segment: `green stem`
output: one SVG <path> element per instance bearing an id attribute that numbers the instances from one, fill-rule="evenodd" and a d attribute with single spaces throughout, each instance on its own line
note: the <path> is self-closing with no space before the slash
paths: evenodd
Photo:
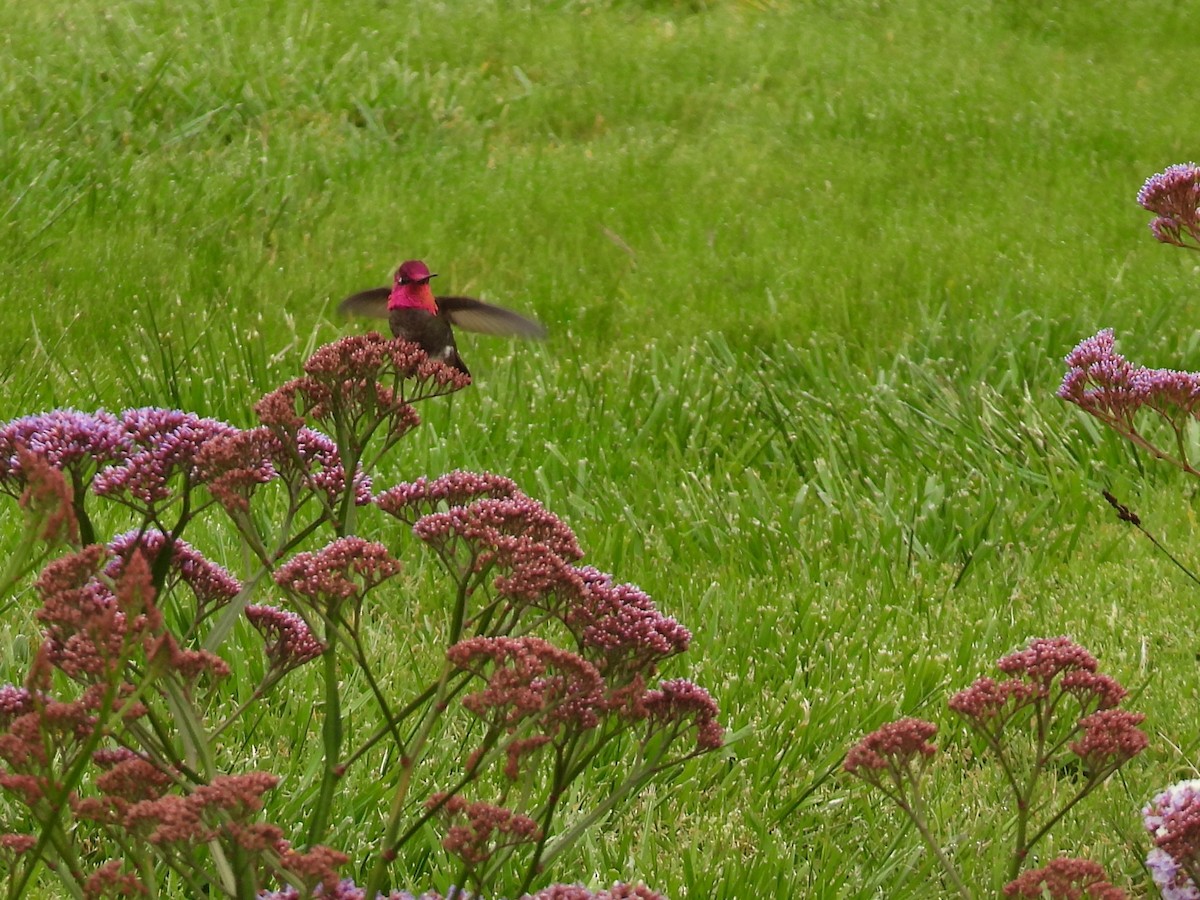
<path id="1" fill-rule="evenodd" d="M 337 639 L 327 640 L 327 648 L 322 656 L 324 697 L 324 718 L 322 726 L 322 735 L 324 754 L 322 776 L 316 807 L 309 825 L 307 840 L 309 846 L 319 843 L 326 833 L 331 813 L 335 786 L 340 777 L 340 758 L 343 733 L 338 678 Z"/>

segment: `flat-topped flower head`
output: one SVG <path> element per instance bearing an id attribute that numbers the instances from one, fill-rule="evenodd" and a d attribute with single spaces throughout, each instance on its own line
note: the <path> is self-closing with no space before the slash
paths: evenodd
<path id="1" fill-rule="evenodd" d="M 863 737 L 848 753 L 843 766 L 848 773 L 862 775 L 870 771 L 904 767 L 913 761 L 933 756 L 938 748 L 929 742 L 939 729 L 936 724 L 915 718 L 907 717 L 887 724 Z"/>
<path id="2" fill-rule="evenodd" d="M 126 410 L 120 415 L 120 424 L 129 443 L 127 458 L 101 471 L 94 480 L 94 490 L 98 495 L 124 497 L 151 507 L 187 490 L 201 481 L 196 461 L 207 442 L 236 434 L 238 429 L 219 421 L 172 409 L 149 407 Z"/>
<path id="3" fill-rule="evenodd" d="M 25 486 L 23 469 L 18 456 L 18 448 L 24 447 L 46 461 L 54 468 L 69 474 L 74 485 L 85 489 L 97 470 L 106 465 L 122 461 L 129 449 L 127 435 L 115 416 L 103 410 L 90 413 L 62 409 L 15 419 L 0 426 L 0 490 L 18 496 Z"/>
<path id="4" fill-rule="evenodd" d="M 656 690 L 647 691 L 641 702 L 641 706 L 652 723 L 659 727 L 681 728 L 690 726 L 696 729 L 696 751 L 712 750 L 721 747 L 724 741 L 724 730 L 718 720 L 718 706 L 706 690 L 685 679 L 664 680 Z"/>
<path id="5" fill-rule="evenodd" d="M 320 656 L 327 647 L 316 638 L 302 617 L 295 613 L 268 606 L 251 605 L 246 607 L 245 614 L 247 618 L 264 639 L 266 655 L 274 671 L 281 674 L 304 664 Z"/>
<path id="6" fill-rule="evenodd" d="M 596 668 L 577 655 L 557 647 L 540 638 L 476 637 L 459 642 L 447 650 L 447 659 L 460 669 L 474 673 L 486 681 L 485 688 L 462 699 L 466 708 L 496 726 L 512 729 L 530 717 L 540 717 L 547 725 L 547 733 L 557 734 L 560 722 L 588 729 L 595 727 L 606 708 L 603 680 Z"/>
<path id="7" fill-rule="evenodd" d="M 578 570 L 582 587 L 577 599 L 565 611 L 564 619 L 584 650 L 606 676 L 618 671 L 641 671 L 647 675 L 652 674 L 658 661 L 683 652 L 689 647 L 691 633 L 676 620 L 659 612 L 650 597 L 633 585 L 612 583 L 611 578 L 590 567 Z"/>
<path id="8" fill-rule="evenodd" d="M 462 542 L 477 556 L 484 556 L 486 562 L 494 561 L 496 554 L 511 554 L 532 543 L 539 543 L 565 560 L 576 560 L 583 555 L 575 535 L 565 523 L 532 498 L 519 493 L 509 497 L 477 500 L 467 505 L 424 516 L 414 525 L 414 533 L 423 540 L 438 548 L 452 548 L 456 541 Z M 514 543 L 513 538 L 525 539 L 526 545 Z M 503 558 L 502 564 L 511 565 L 511 559 Z"/>
<path id="9" fill-rule="evenodd" d="M 1200 374 L 1170 369 L 1135 366 L 1115 350 L 1112 329 L 1106 329 L 1081 342 L 1066 358 L 1068 370 L 1057 393 L 1060 398 L 1075 404 L 1096 417 L 1127 430 L 1132 430 L 1135 414 L 1142 408 L 1150 409 L 1173 421 L 1177 418 L 1194 416 L 1200 409 Z"/>
<path id="10" fill-rule="evenodd" d="M 272 458 L 278 441 L 268 427 L 261 427 L 219 436 L 207 442 L 197 455 L 197 475 L 213 496 L 228 510 L 246 512 L 249 507 L 249 499 L 258 487 L 271 481 L 277 475 Z"/>
<path id="11" fill-rule="evenodd" d="M 274 575 L 276 583 L 314 602 L 335 603 L 350 599 L 359 599 L 376 586 L 401 570 L 401 563 L 392 557 L 384 545 L 354 536 L 338 538 L 320 551 L 298 553 L 278 569 Z"/>
<path id="12" fill-rule="evenodd" d="M 1104 709 L 1087 716 L 1078 721 L 1084 733 L 1081 739 L 1070 744 L 1069 749 L 1082 759 L 1090 777 L 1097 778 L 1102 773 L 1112 772 L 1141 752 L 1148 746 L 1148 738 L 1137 726 L 1146 719 L 1144 714 L 1124 710 Z"/>
<path id="13" fill-rule="evenodd" d="M 1137 204 L 1156 214 L 1156 218 L 1149 224 L 1156 239 L 1162 242 L 1185 247 L 1194 246 L 1200 239 L 1200 166 L 1191 162 L 1173 165 L 1147 179 L 1137 194 Z M 1189 237 L 1194 244 L 1186 243 Z"/>
<path id="14" fill-rule="evenodd" d="M 1090 860 L 1063 857 L 1055 860 L 1042 868 L 1025 872 L 1005 886 L 1003 893 L 1005 897 L 1035 898 L 1039 900 L 1126 900 L 1128 894 L 1110 883 L 1101 865 Z"/>
<path id="15" fill-rule="evenodd" d="M 1098 666 L 1097 661 L 1086 649 L 1065 637 L 1033 639 L 1026 649 L 1005 656 L 997 662 L 997 667 L 1006 674 L 1022 676 L 1036 682 L 1048 682 L 1063 672 L 1078 670 L 1095 672 Z"/>
<path id="16" fill-rule="evenodd" d="M 206 558 L 186 541 L 175 539 L 171 545 L 170 578 L 188 585 L 196 597 L 199 607 L 206 612 L 224 605 L 234 599 L 242 591 L 242 584 L 228 570 Z M 112 558 L 105 567 L 105 575 L 115 579 L 121 576 L 129 559 L 137 552 L 143 553 L 152 567 L 165 545 L 165 536 L 157 529 L 129 531 L 113 539 L 107 547 Z"/>
<path id="17" fill-rule="evenodd" d="M 433 479 L 423 476 L 410 483 L 401 483 L 375 496 L 375 503 L 381 509 L 412 526 L 420 518 L 442 508 L 464 506 L 478 499 L 500 499 L 512 497 L 520 493 L 513 479 L 493 474 L 454 471 Z"/>

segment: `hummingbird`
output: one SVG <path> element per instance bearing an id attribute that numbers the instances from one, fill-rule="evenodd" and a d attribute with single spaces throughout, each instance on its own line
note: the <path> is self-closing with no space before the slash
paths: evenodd
<path id="1" fill-rule="evenodd" d="M 456 296 L 434 296 L 428 282 L 436 276 L 421 260 L 410 260 L 401 264 L 395 273 L 392 287 L 379 287 L 353 294 L 340 302 L 338 312 L 376 318 L 387 318 L 393 335 L 418 344 L 430 357 L 445 362 L 467 376 L 471 374 L 458 353 L 451 325 L 479 333 L 540 339 L 546 336 L 546 329 L 539 323 L 509 310 L 468 297 Z"/>

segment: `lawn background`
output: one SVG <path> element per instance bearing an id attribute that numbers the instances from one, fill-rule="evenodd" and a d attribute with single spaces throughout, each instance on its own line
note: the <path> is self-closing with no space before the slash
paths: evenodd
<path id="1" fill-rule="evenodd" d="M 640 878 L 672 897 L 934 897 L 938 891 L 917 837 L 861 786 L 835 773 L 843 753 L 863 732 L 904 713 L 940 720 L 953 757 L 935 778 L 939 826 L 979 884 L 998 884 L 1007 813 L 994 803 L 995 774 L 966 760 L 969 745 L 943 701 L 1030 637 L 1071 634 L 1138 695 L 1152 748 L 1057 828 L 1038 854 L 1089 855 L 1144 891 L 1139 808 L 1160 787 L 1196 772 L 1198 699 L 1196 588 L 1113 518 L 1098 493 L 1107 486 L 1187 560 L 1197 537 L 1192 484 L 1085 421 L 1053 396 L 1072 344 L 1108 325 L 1125 354 L 1149 365 L 1200 368 L 1197 256 L 1154 243 L 1133 197 L 1147 175 L 1199 155 L 1191 105 L 1200 20 L 1183 0 L 796 2 L 273 2 L 44 2 L 0 7 L 0 420 L 45 409 L 171 405 L 248 426 L 257 396 L 293 375 L 313 346 L 367 326 L 337 321 L 332 308 L 343 294 L 383 282 L 401 258 L 425 258 L 444 292 L 473 293 L 540 317 L 552 333 L 543 346 L 464 336 L 460 349 L 477 376 L 473 389 L 420 410 L 427 423 L 385 464 L 380 483 L 466 467 L 505 473 L 573 525 L 592 563 L 642 587 L 695 632 L 694 648 L 673 667 L 712 690 L 737 741 L 724 760 L 704 760 L 595 831 L 553 877 L 599 884 Z M 409 597 L 380 612 L 380 654 L 418 602 L 438 611 L 432 567 L 408 544 Z M 25 599 L 0 626 L 0 680 L 20 680 L 30 655 L 33 605 Z M 236 570 L 237 550 L 216 527 L 193 542 Z M 10 545 L 19 519 L 11 504 L 0 523 Z M 356 850 L 354 813 L 339 835 Z"/>

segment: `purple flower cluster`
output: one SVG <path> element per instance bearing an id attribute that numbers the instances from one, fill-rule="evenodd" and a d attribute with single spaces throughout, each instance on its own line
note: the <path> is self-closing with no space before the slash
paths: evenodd
<path id="1" fill-rule="evenodd" d="M 91 414 L 65 409 L 15 419 L 0 427 L 0 490 L 17 497 L 25 485 L 25 472 L 18 457 L 18 449 L 23 447 L 45 460 L 54 468 L 67 473 L 76 487 L 86 487 L 101 467 L 125 459 L 129 449 L 128 438 L 116 417 L 102 410 Z"/>
<path id="2" fill-rule="evenodd" d="M 1034 715 L 1046 728 L 1051 710 L 1057 714 L 1062 727 L 1083 734 L 1079 740 L 1069 743 L 1069 749 L 1086 762 L 1091 777 L 1099 781 L 1144 749 L 1149 741 L 1137 725 L 1145 718 L 1140 714 L 1113 709 L 1126 697 L 1126 690 L 1111 677 L 1097 672 L 1098 663 L 1090 653 L 1067 637 L 1033 639 L 1028 647 L 999 659 L 997 667 L 1010 677 L 1000 683 L 985 677 L 953 695 L 947 705 L 987 740 L 990 747 L 999 751 L 1007 726 L 1021 714 Z M 1061 698 L 1071 696 L 1076 702 L 1073 716 L 1062 717 Z"/>
<path id="3" fill-rule="evenodd" d="M 539 717 L 550 723 L 569 723 L 581 729 L 595 728 L 605 704 L 603 680 L 595 667 L 575 654 L 557 647 L 540 638 L 477 637 L 462 641 L 447 650 L 447 658 L 458 668 L 472 672 L 487 682 L 485 688 L 464 698 L 464 706 L 496 727 L 512 730 L 526 718 Z"/>
<path id="4" fill-rule="evenodd" d="M 94 480 L 94 490 L 98 495 L 124 497 L 152 508 L 173 496 L 176 490 L 185 491 L 200 481 L 197 457 L 208 442 L 236 434 L 238 430 L 224 423 L 182 411 L 158 408 L 129 409 L 121 414 L 121 425 L 128 443 L 125 459 L 101 471 Z M 175 480 L 182 479 L 182 486 Z"/>
<path id="5" fill-rule="evenodd" d="M 614 584 L 611 577 L 591 567 L 577 568 L 581 586 L 576 602 L 565 610 L 564 621 L 576 637 L 581 647 L 606 676 L 618 672 L 653 674 L 657 661 L 685 652 L 690 643 L 691 633 L 676 620 L 659 612 L 650 597 L 633 585 Z"/>
<path id="6" fill-rule="evenodd" d="M 196 597 L 199 608 L 205 612 L 224 606 L 241 592 L 243 586 L 228 570 L 209 560 L 182 539 L 176 539 L 170 544 L 171 560 L 168 572 L 174 579 L 187 585 Z M 143 531 L 133 530 L 118 536 L 109 543 L 108 550 L 112 557 L 105 567 L 104 574 L 110 578 L 119 579 L 131 557 L 136 553 L 144 554 L 152 568 L 166 542 L 165 536 L 155 528 Z"/>
<path id="7" fill-rule="evenodd" d="M 1149 226 L 1156 239 L 1164 243 L 1191 249 L 1200 249 L 1200 166 L 1190 162 L 1173 165 L 1147 179 L 1137 194 L 1137 203 L 1157 216 Z"/>
<path id="8" fill-rule="evenodd" d="M 1178 428 L 1186 418 L 1195 416 L 1200 404 L 1200 374 L 1167 369 L 1152 369 L 1135 366 L 1114 350 L 1114 337 L 1112 329 L 1105 329 L 1079 343 L 1064 359 L 1069 368 L 1056 395 L 1076 405 L 1127 435 L 1136 432 L 1134 417 L 1143 408 L 1157 412 Z"/>
<path id="9" fill-rule="evenodd" d="M 123 411 L 118 417 L 101 409 L 93 414 L 64 409 L 13 420 L 0 428 L 0 490 L 16 496 L 28 479 L 33 458 L 64 474 L 77 510 L 89 486 L 96 495 L 114 498 L 150 514 L 168 500 L 183 495 L 199 484 L 207 484 L 214 496 L 230 508 L 243 507 L 252 488 L 273 478 L 270 458 L 262 446 L 265 435 L 240 430 L 219 421 L 176 410 L 150 407 Z M 33 457 L 20 458 L 22 450 Z"/>
<path id="10" fill-rule="evenodd" d="M 1172 785 L 1154 797 L 1142 811 L 1144 824 L 1155 845 L 1148 855 L 1146 862 L 1155 883 L 1165 900 L 1200 900 L 1200 794 L 1200 780 L 1189 780 Z"/>

